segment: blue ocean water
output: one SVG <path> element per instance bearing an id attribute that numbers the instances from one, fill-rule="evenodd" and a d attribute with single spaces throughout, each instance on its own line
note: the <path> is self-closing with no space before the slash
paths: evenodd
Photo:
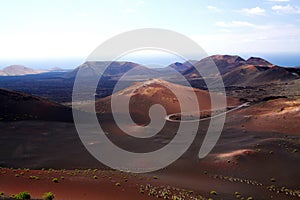
<path id="1" fill-rule="evenodd" d="M 280 66 L 292 67 L 296 66 L 300 66 L 300 52 L 298 53 L 271 53 L 273 54 L 263 53 L 258 54 L 256 53 L 248 53 L 244 55 L 240 55 L 245 59 L 247 59 L 252 56 L 253 57 L 260 57 L 268 61 L 273 64 Z"/>
<path id="2" fill-rule="evenodd" d="M 66 69 L 73 69 L 84 63 L 85 59 L 83 58 L 60 58 L 58 59 L 0 59 L 0 69 L 2 69 L 5 67 L 12 65 L 23 65 L 30 68 L 37 69 L 49 69 L 57 67 L 59 68 Z"/>
<path id="3" fill-rule="evenodd" d="M 64 69 L 73 69 L 85 62 L 85 58 L 62 58 L 58 59 L 0 59 L 0 69 L 1 69 L 10 65 L 15 65 L 17 64 L 26 66 L 31 68 L 38 69 L 49 69 L 57 67 Z M 262 53 L 255 53 L 235 54 L 241 56 L 242 58 L 247 59 L 252 56 L 253 57 L 260 57 L 276 65 L 289 67 L 300 66 L 300 52 L 298 53 L 278 53 L 274 54 Z M 129 60 L 130 61 L 135 62 L 146 65 L 151 63 L 156 64 L 154 63 L 160 63 L 162 68 L 162 66 L 167 66 L 175 62 L 183 62 L 183 60 L 178 58 L 178 60 L 173 56 L 169 57 L 161 57 L 157 58 L 149 57 L 142 58 Z"/>

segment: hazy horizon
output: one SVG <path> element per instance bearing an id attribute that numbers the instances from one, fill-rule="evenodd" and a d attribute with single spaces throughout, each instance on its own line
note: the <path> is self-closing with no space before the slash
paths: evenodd
<path id="1" fill-rule="evenodd" d="M 13 65 L 23 65 L 30 68 L 37 69 L 49 69 L 58 67 L 64 69 L 74 69 L 85 62 L 87 60 L 84 58 L 75 57 L 73 58 L 64 58 L 42 59 L 14 59 L 0 60 L 0 70 L 6 67 Z M 246 60 L 251 57 L 259 57 L 264 59 L 276 65 L 286 67 L 296 67 L 300 66 L 300 58 L 299 54 L 289 54 L 285 53 L 279 54 L 281 53 L 275 54 L 266 54 L 248 53 L 246 54 L 225 54 L 228 55 L 237 55 L 241 57 Z M 151 68 L 164 67 L 176 62 L 183 62 L 186 60 L 170 55 L 171 56 L 165 55 L 167 56 L 162 56 L 154 58 L 153 56 L 140 56 L 142 57 L 130 56 L 126 57 L 126 59 L 121 59 L 117 61 L 126 61 L 133 62 L 147 66 Z M 215 55 L 217 54 L 210 54 L 207 56 Z M 200 60 L 195 57 L 194 60 Z"/>

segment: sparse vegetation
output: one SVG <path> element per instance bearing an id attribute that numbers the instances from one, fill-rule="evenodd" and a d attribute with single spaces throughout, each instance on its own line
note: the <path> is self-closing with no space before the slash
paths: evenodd
<path id="1" fill-rule="evenodd" d="M 292 153 L 297 153 L 299 151 L 297 149 L 293 149 Z"/>
<path id="2" fill-rule="evenodd" d="M 44 200 L 53 200 L 55 196 L 52 192 L 48 192 L 44 193 L 42 197 L 43 199 Z"/>
<path id="3" fill-rule="evenodd" d="M 26 191 L 22 192 L 19 192 L 21 193 L 14 195 L 14 198 L 17 200 L 30 200 L 31 198 L 30 193 Z"/>
<path id="4" fill-rule="evenodd" d="M 276 182 L 276 179 L 275 178 L 271 178 L 270 181 L 272 182 Z"/>
<path id="5" fill-rule="evenodd" d="M 269 154 L 273 154 L 274 152 L 273 151 L 269 151 Z"/>
<path id="6" fill-rule="evenodd" d="M 236 199 L 237 198 L 241 198 L 241 194 L 239 192 L 235 192 Z"/>
<path id="7" fill-rule="evenodd" d="M 30 176 L 29 175 L 29 179 L 37 180 L 41 179 L 37 176 L 32 176 L 34 175 Z"/>
<path id="8" fill-rule="evenodd" d="M 59 182 L 57 178 L 53 178 L 52 181 L 52 182 L 57 183 Z"/>

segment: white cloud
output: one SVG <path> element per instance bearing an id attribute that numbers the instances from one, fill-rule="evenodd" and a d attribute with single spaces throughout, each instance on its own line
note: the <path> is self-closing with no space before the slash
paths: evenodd
<path id="1" fill-rule="evenodd" d="M 137 3 L 138 5 L 142 5 L 146 3 L 143 1 L 138 1 Z"/>
<path id="2" fill-rule="evenodd" d="M 265 11 L 266 13 L 265 9 L 259 7 L 256 7 L 252 8 L 246 8 L 241 10 L 242 13 L 249 15 L 265 15 Z"/>
<path id="3" fill-rule="evenodd" d="M 272 6 L 272 10 L 273 10 L 280 14 L 300 14 L 300 7 L 298 6 L 292 6 L 289 4 L 285 6 L 280 5 L 276 5 Z"/>
<path id="4" fill-rule="evenodd" d="M 136 9 L 130 8 L 126 9 L 125 8 L 125 12 L 128 13 L 132 13 L 136 12 Z"/>
<path id="5" fill-rule="evenodd" d="M 213 34 L 199 35 L 191 35 L 190 37 L 200 44 L 206 52 L 220 53 L 231 54 L 229 53 L 256 52 L 279 52 L 277 51 L 286 52 L 300 52 L 300 40 L 299 36 L 300 32 L 300 28 L 295 25 L 281 25 L 275 26 L 270 26 L 270 28 L 266 30 L 248 30 L 241 32 L 234 29 L 227 33 L 222 31 L 223 32 L 217 32 Z"/>
<path id="6" fill-rule="evenodd" d="M 215 25 L 222 28 L 249 28 L 262 29 L 266 29 L 270 27 L 268 26 L 264 26 L 258 25 L 245 21 L 233 21 L 229 22 L 219 21 L 218 23 L 217 21 Z"/>
<path id="7" fill-rule="evenodd" d="M 218 12 L 222 11 L 218 8 L 214 6 L 208 5 L 207 8 L 209 11 Z"/>

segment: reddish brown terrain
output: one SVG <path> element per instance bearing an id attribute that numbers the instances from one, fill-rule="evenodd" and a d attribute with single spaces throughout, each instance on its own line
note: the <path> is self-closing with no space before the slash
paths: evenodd
<path id="1" fill-rule="evenodd" d="M 215 109 L 223 109 L 221 100 L 222 102 L 221 94 L 213 93 L 209 93 L 208 91 L 202 90 L 168 82 L 160 79 L 153 79 L 143 82 L 136 82 L 131 86 L 123 90 L 119 91 L 115 93 L 111 96 L 101 99 L 96 102 L 96 113 L 111 113 L 111 104 L 112 98 L 116 98 L 118 102 L 124 102 L 126 98 L 130 98 L 129 104 L 129 108 L 132 116 L 137 115 L 140 121 L 145 121 L 149 120 L 148 111 L 152 105 L 159 104 L 163 106 L 166 111 L 168 115 L 176 113 L 184 112 L 188 113 L 197 112 L 194 108 L 194 102 L 198 103 L 198 108 L 202 111 L 211 110 L 211 98 L 215 98 L 217 100 L 215 105 Z M 227 97 L 226 99 L 228 107 L 235 106 L 239 105 L 240 103 L 238 99 Z M 126 112 L 126 106 L 120 108 L 116 111 L 122 113 Z M 90 109 L 88 104 L 81 106 L 82 109 L 86 110 Z M 195 102 L 192 99 L 192 94 L 197 98 Z M 184 111 L 182 109 L 181 105 L 184 105 Z"/>
<path id="2" fill-rule="evenodd" d="M 231 86 L 226 87 L 228 107 L 225 124 L 221 136 L 216 145 L 207 157 L 199 159 L 198 155 L 210 121 L 210 115 L 205 116 L 199 123 L 195 139 L 189 149 L 176 161 L 163 169 L 146 174 L 137 174 L 112 170 L 100 163 L 85 149 L 78 136 L 72 117 L 71 109 L 54 102 L 27 94 L 5 90 L 0 90 L 1 119 L 0 124 L 0 197 L 3 191 L 5 198 L 23 191 L 29 191 L 33 199 L 40 199 L 43 193 L 50 191 L 56 195 L 55 199 L 64 200 L 133 199 L 236 199 L 243 200 L 260 199 L 291 200 L 300 198 L 299 180 L 300 148 L 300 105 L 299 82 L 296 71 L 279 67 L 259 58 L 242 59 L 236 56 L 213 56 L 217 66 L 223 69 L 222 73 L 225 81 L 233 80 Z M 176 88 L 187 106 L 193 102 L 189 100 L 190 93 L 195 93 L 201 110 L 211 110 L 211 100 L 208 92 L 203 89 L 190 88 L 158 79 L 137 82 L 113 95 L 121 101 L 130 96 L 130 111 L 138 114 L 140 121 L 147 119 L 149 107 L 155 104 L 161 104 L 169 114 L 181 112 L 177 97 L 164 86 Z M 117 126 L 111 115 L 110 104 L 112 96 L 96 100 L 96 108 L 100 124 L 109 139 L 122 148 L 134 152 L 149 152 L 160 148 L 169 143 L 177 132 L 180 121 L 166 121 L 162 130 L 152 138 L 140 139 L 128 136 Z M 128 124 L 134 133 L 139 134 L 144 130 L 136 125 Z M 90 109 L 90 102 L 77 102 L 85 110 Z M 249 105 L 236 110 L 230 111 L 246 101 Z M 192 68 L 187 69 L 184 65 L 183 73 L 193 72 Z M 92 146 L 102 142 L 95 140 L 87 144 Z M 198 77 L 194 76 L 190 81 L 199 81 Z M 197 61 L 204 65 L 207 60 Z M 116 64 L 115 71 L 122 65 Z M 220 94 L 214 93 L 218 100 Z M 192 121 L 188 122 L 181 123 L 197 123 Z M 273 84 L 266 84 L 269 80 Z M 119 112 L 125 112 L 122 108 Z"/>
<path id="3" fill-rule="evenodd" d="M 278 132 L 286 134 L 300 135 L 300 128 L 299 124 L 294 122 L 300 121 L 300 99 L 291 99 L 281 98 L 277 99 L 266 101 L 256 104 L 246 109 L 238 111 L 236 114 L 237 118 L 239 116 L 243 118 L 244 126 L 244 130 L 255 131 Z"/>
<path id="4" fill-rule="evenodd" d="M 60 104 L 49 101 L 45 99 L 26 94 L 3 89 L 0 89 L 0 107 L 1 111 L 0 116 L 0 121 L 6 121 L 15 120 L 13 121 L 22 120 L 29 120 L 31 119 L 51 121 L 63 121 L 72 122 L 72 116 L 71 109 L 63 106 Z"/>

